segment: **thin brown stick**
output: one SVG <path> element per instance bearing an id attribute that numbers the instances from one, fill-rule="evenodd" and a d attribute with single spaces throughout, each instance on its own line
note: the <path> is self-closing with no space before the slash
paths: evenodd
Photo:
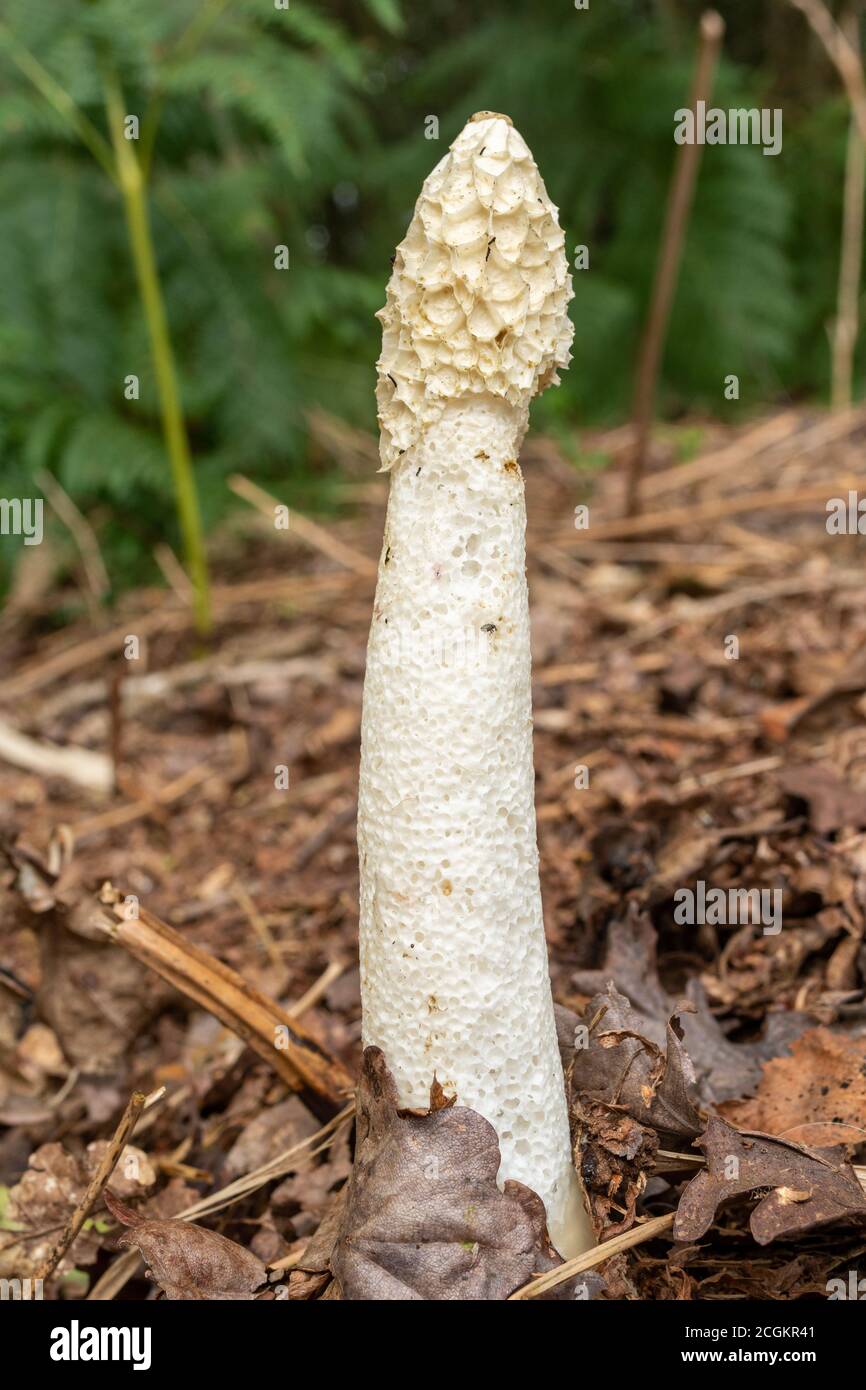
<path id="1" fill-rule="evenodd" d="M 692 459 L 655 472 L 641 482 L 642 497 L 657 496 L 666 492 L 679 489 L 732 469 L 746 457 L 750 457 L 796 432 L 802 420 L 800 411 L 788 410 L 771 416 L 729 443 Z"/>
<path id="2" fill-rule="evenodd" d="M 803 415 L 798 411 L 786 411 L 772 417 L 721 448 L 687 462 L 650 474 L 642 483 L 642 498 L 654 497 L 700 482 L 724 472 L 733 473 L 747 458 L 752 464 L 756 455 L 766 451 L 775 460 L 780 451 L 786 456 L 790 450 L 799 456 L 845 436 L 863 423 L 865 411 L 860 407 L 848 413 L 822 418 L 804 430 L 800 430 Z"/>
<path id="3" fill-rule="evenodd" d="M 0 759 L 45 778 L 58 777 L 98 794 L 109 794 L 113 788 L 114 776 L 111 760 L 102 753 L 90 749 L 60 745 L 35 740 L 0 719 Z"/>
<path id="4" fill-rule="evenodd" d="M 706 1167 L 706 1159 L 703 1155 L 679 1153 L 667 1150 L 658 1149 L 653 1169 L 657 1172 L 673 1172 L 686 1169 L 702 1168 Z M 866 1166 L 854 1164 L 852 1169 L 861 1187 L 866 1191 Z"/>
<path id="5" fill-rule="evenodd" d="M 626 515 L 635 516 L 640 509 L 640 492 L 653 415 L 653 405 L 671 309 L 677 285 L 681 260 L 703 145 L 696 141 L 679 146 L 669 197 L 649 312 L 638 358 L 632 412 L 634 431 L 634 443 L 628 466 L 626 493 Z M 695 112 L 698 101 L 709 102 L 712 90 L 715 70 L 725 29 L 724 21 L 718 13 L 709 9 L 701 18 L 699 29 L 699 49 L 689 104 Z"/>
<path id="6" fill-rule="evenodd" d="M 164 541 L 155 546 L 153 554 L 156 562 L 167 583 L 179 601 L 186 606 L 191 607 L 194 599 L 194 591 L 191 581 L 173 551 Z"/>
<path id="7" fill-rule="evenodd" d="M 651 534 L 686 526 L 693 527 L 726 517 L 766 510 L 795 510 L 809 509 L 813 503 L 843 494 L 848 490 L 866 490 L 866 476 L 848 475 L 800 488 L 784 490 L 767 489 L 709 501 L 695 506 L 683 506 L 643 515 L 633 515 L 591 526 L 591 540 L 598 540 Z M 578 544 L 584 535 L 590 537 L 590 531 L 575 531 Z"/>
<path id="8" fill-rule="evenodd" d="M 344 972 L 346 968 L 345 962 L 340 960 L 330 961 L 320 976 L 300 998 L 287 1007 L 287 1012 L 294 1018 L 299 1017 L 323 997 L 327 990 Z"/>
<path id="9" fill-rule="evenodd" d="M 579 683 L 595 680 L 605 672 L 605 664 L 599 660 L 586 662 L 544 666 L 540 667 L 534 674 L 534 683 L 539 686 Z M 635 657 L 635 670 L 653 673 L 666 670 L 671 660 L 669 653 L 652 653 Z"/>
<path id="10" fill-rule="evenodd" d="M 140 1092 L 134 1092 L 103 1157 L 77 1206 L 68 1221 L 58 1242 L 37 1271 L 37 1279 L 48 1280 L 80 1232 L 89 1213 L 110 1178 L 141 1113 L 148 1101 L 148 1097 Z"/>
<path id="11" fill-rule="evenodd" d="M 802 580 L 798 577 L 737 588 L 730 592 L 705 599 L 690 601 L 651 623 L 639 627 L 622 641 L 625 647 L 645 644 L 674 629 L 700 623 L 705 624 L 722 614 L 753 605 L 765 606 L 779 598 L 797 597 L 803 594 L 812 595 L 825 592 L 866 589 L 866 575 L 857 571 L 834 571 L 823 575 L 808 576 Z"/>
<path id="12" fill-rule="evenodd" d="M 340 464 L 341 470 L 350 475 L 360 475 L 365 477 L 373 470 L 378 469 L 380 462 L 378 442 L 371 433 L 353 426 L 324 410 L 316 407 L 306 410 L 306 418 L 312 438 L 317 445 Z"/>
<path id="13" fill-rule="evenodd" d="M 109 744 L 113 775 L 114 791 L 118 790 L 120 783 L 120 771 L 123 759 L 123 739 L 124 729 L 122 687 L 126 671 L 124 662 L 120 661 L 115 663 L 108 677 Z"/>
<path id="14" fill-rule="evenodd" d="M 73 844 L 77 845 L 94 835 L 143 818 L 171 805 L 195 786 L 215 775 L 212 762 L 206 759 L 190 768 L 147 798 L 142 797 L 132 802 L 110 809 L 104 813 L 75 822 L 67 827 Z"/>
<path id="15" fill-rule="evenodd" d="M 790 0 L 791 4 L 806 17 L 844 83 L 862 140 L 866 142 L 866 78 L 861 58 L 822 0 Z"/>
<path id="16" fill-rule="evenodd" d="M 341 1108 L 354 1083 L 340 1061 L 329 1056 L 301 1024 L 275 1002 L 251 986 L 239 974 L 200 947 L 193 944 L 140 905 L 130 914 L 123 895 L 106 883 L 99 897 L 104 909 L 93 913 L 93 924 L 205 1010 L 216 1016 L 276 1071 L 292 1089 L 306 1093 L 311 1110 L 333 1114 Z"/>
<path id="17" fill-rule="evenodd" d="M 837 312 L 833 336 L 832 377 L 832 402 L 834 410 L 842 410 L 851 405 L 854 355 L 859 327 L 860 278 L 863 248 L 864 208 L 864 189 L 866 185 L 866 144 L 852 112 L 849 122 L 846 152 L 840 261 L 837 296 Z M 843 21 L 843 30 L 853 49 L 859 52 L 859 19 L 856 11 L 849 11 Z"/>
<path id="18" fill-rule="evenodd" d="M 165 590 L 153 592 L 154 611 L 130 616 L 123 625 L 82 642 L 74 642 L 28 666 L 9 679 L 0 682 L 0 703 L 18 700 L 121 649 L 127 634 L 133 633 L 141 637 L 157 632 L 184 630 L 190 626 L 191 620 L 189 607 L 167 608 Z M 221 614 L 248 603 L 289 600 L 298 607 L 308 608 L 313 600 L 343 590 L 352 583 L 353 576 L 342 572 L 311 575 L 280 575 L 238 584 L 215 587 L 212 592 L 214 610 Z M 139 591 L 139 598 L 146 598 L 149 591 Z"/>
<path id="19" fill-rule="evenodd" d="M 523 1286 L 510 1295 L 509 1301 L 524 1300 L 536 1298 L 576 1275 L 590 1270 L 613 1256 L 647 1241 L 662 1233 L 673 1225 L 676 1213 L 672 1212 L 656 1218 L 652 1218 L 622 1234 L 602 1243 L 589 1252 L 568 1261 L 550 1272 Z"/>
<path id="20" fill-rule="evenodd" d="M 718 769 L 705 773 L 685 777 L 675 784 L 674 790 L 676 794 L 683 795 L 729 782 L 761 775 L 777 769 L 783 765 L 786 759 L 776 755 L 741 763 L 733 767 Z"/>
<path id="21" fill-rule="evenodd" d="M 258 937 L 264 952 L 272 964 L 278 968 L 281 964 L 281 955 L 272 935 L 268 923 L 259 911 L 252 897 L 241 880 L 236 877 L 231 885 L 230 891 Z"/>
<path id="22" fill-rule="evenodd" d="M 353 798 L 351 802 L 337 811 L 300 846 L 294 857 L 294 870 L 299 870 L 307 866 L 331 840 L 347 826 L 353 823 L 357 813 L 357 800 Z"/>
<path id="23" fill-rule="evenodd" d="M 632 716 L 626 715 L 609 717 L 597 726 L 597 732 L 606 738 L 611 735 L 637 735 L 653 734 L 685 741 L 708 742 L 736 742 L 753 728 L 753 721 L 749 719 L 693 719 L 687 716 L 665 715 L 653 715 L 646 712 Z M 576 735 L 584 737 L 594 730 L 593 722 L 587 721 L 585 726 L 578 724 L 574 726 Z"/>
<path id="24" fill-rule="evenodd" d="M 289 534 L 293 533 L 309 546 L 326 555 L 340 565 L 366 577 L 377 574 L 377 566 L 375 562 L 333 536 L 323 527 L 291 508 Z M 263 515 L 273 521 L 278 500 L 243 475 L 235 475 L 228 480 L 228 485 L 233 492 L 251 505 Z"/>
<path id="25" fill-rule="evenodd" d="M 52 475 L 45 470 L 39 470 L 35 475 L 35 480 L 53 510 L 69 531 L 79 551 L 91 597 L 91 617 L 93 617 L 110 589 L 110 581 L 93 528 L 73 501 Z"/>

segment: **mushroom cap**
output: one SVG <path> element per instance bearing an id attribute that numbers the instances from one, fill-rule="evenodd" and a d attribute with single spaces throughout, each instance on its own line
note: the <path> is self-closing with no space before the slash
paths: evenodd
<path id="1" fill-rule="evenodd" d="M 383 307 L 377 315 L 384 327 L 377 386 L 383 471 L 389 469 L 414 444 L 448 399 L 486 391 L 526 410 L 533 396 L 559 380 L 558 369 L 569 365 L 573 328 L 566 310 L 573 291 L 557 207 L 551 202 L 528 145 L 506 115 L 481 111 L 472 116 L 447 153 L 425 180 L 406 234 L 397 249 Z"/>

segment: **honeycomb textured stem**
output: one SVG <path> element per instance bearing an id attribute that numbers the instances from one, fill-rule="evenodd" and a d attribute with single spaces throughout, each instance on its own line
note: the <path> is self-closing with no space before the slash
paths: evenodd
<path id="1" fill-rule="evenodd" d="M 501 1178 L 519 1178 L 545 1201 L 552 1237 L 563 1255 L 590 1245 L 572 1162 L 563 1078 L 556 1037 L 541 905 L 535 820 L 528 605 L 524 563 L 525 506 L 523 480 L 515 457 L 525 419 L 504 401 L 485 396 L 453 400 L 394 471 L 368 653 L 365 685 L 358 829 L 361 875 L 361 956 L 364 1044 L 381 1046 L 394 1073 L 403 1106 L 427 1106 L 433 1078 L 494 1124 L 502 1151 Z"/>

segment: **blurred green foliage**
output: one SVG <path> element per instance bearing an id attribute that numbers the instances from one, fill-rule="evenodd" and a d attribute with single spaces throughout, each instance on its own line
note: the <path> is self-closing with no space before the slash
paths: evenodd
<path id="1" fill-rule="evenodd" d="M 34 471 L 47 468 L 93 519 L 115 584 L 147 575 L 156 542 L 179 544 L 151 362 L 118 192 L 79 138 L 13 62 L 8 37 L 35 56 L 102 133 L 106 130 L 99 66 L 108 58 L 120 72 L 128 109 L 141 117 L 140 151 L 152 150 L 151 217 L 207 527 L 234 501 L 224 482 L 237 469 L 290 500 L 316 506 L 328 484 L 310 465 L 305 411 L 318 406 L 374 429 L 375 309 L 382 303 L 391 254 L 408 221 L 420 182 L 475 109 L 507 110 L 532 146 L 573 248 L 587 244 L 591 268 L 574 272 L 575 360 L 560 389 L 539 401 L 536 418 L 560 435 L 590 422 L 621 419 L 628 408 L 633 361 L 652 276 L 674 154 L 673 112 L 688 99 L 698 6 L 689 0 L 596 0 L 579 12 L 570 0 L 426 0 L 422 6 L 390 0 L 289 0 L 105 0 L 5 0 L 0 41 L 0 494 L 32 495 Z M 720 106 L 784 106 L 784 151 L 775 159 L 752 147 L 718 146 L 705 151 L 658 396 L 660 414 L 706 411 L 723 416 L 785 397 L 826 395 L 839 244 L 847 107 L 802 18 L 782 0 L 730 0 L 727 51 L 713 101 Z M 740 405 L 723 400 L 723 379 L 732 372 L 740 378 Z M 140 399 L 125 399 L 124 379 L 139 376 Z M 274 268 L 278 245 L 290 248 L 290 270 Z M 439 141 L 425 139 L 426 117 L 439 119 Z"/>

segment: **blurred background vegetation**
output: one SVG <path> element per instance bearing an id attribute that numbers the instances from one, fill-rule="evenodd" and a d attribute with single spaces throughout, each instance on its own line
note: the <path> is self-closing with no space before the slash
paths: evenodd
<path id="1" fill-rule="evenodd" d="M 537 403 L 535 421 L 573 447 L 583 426 L 625 419 L 675 151 L 672 112 L 687 101 L 701 4 L 692 0 L 595 0 L 582 12 L 569 0 L 291 0 L 135 0 L 5 0 L 0 18 L 0 495 L 33 495 L 39 470 L 49 471 L 93 523 L 115 588 L 153 577 L 153 547 L 162 540 L 182 551 L 161 424 L 158 385 L 120 191 L 80 137 L 80 116 L 111 152 L 105 97 L 112 81 L 141 125 L 135 152 L 147 173 L 150 223 L 206 533 L 235 501 L 225 481 L 237 469 L 301 508 L 328 508 L 334 475 L 310 444 L 306 414 L 317 405 L 358 426 L 375 428 L 373 388 L 380 333 L 372 315 L 382 303 L 392 250 L 404 231 L 422 180 L 475 109 L 507 110 L 529 142 L 560 212 L 570 247 L 589 246 L 590 270 L 575 272 L 575 352 L 562 387 Z M 827 397 L 849 106 L 804 19 L 784 0 L 722 0 L 728 35 L 713 104 L 784 108 L 784 146 L 776 159 L 752 147 L 715 146 L 703 160 L 657 402 L 666 418 L 749 411 L 778 401 Z M 0 585 L 9 581 L 13 547 L 5 541 L 0 553 Z M 723 377 L 740 376 L 741 401 L 724 400 Z M 126 399 L 123 382 L 132 373 L 140 379 L 139 399 Z M 275 268 L 277 245 L 289 247 L 290 269 Z M 439 118 L 439 141 L 424 138 L 429 115 Z"/>

